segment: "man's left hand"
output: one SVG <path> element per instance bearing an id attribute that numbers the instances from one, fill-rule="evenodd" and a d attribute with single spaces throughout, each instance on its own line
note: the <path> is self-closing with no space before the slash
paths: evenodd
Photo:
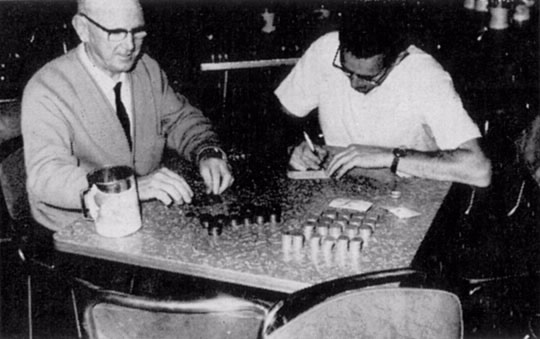
<path id="1" fill-rule="evenodd" d="M 220 158 L 210 157 L 201 160 L 199 164 L 199 170 L 207 188 L 206 193 L 220 194 L 230 187 L 234 181 L 234 179 L 230 171 L 230 168 L 227 162 Z"/>
<path id="2" fill-rule="evenodd" d="M 327 172 L 329 176 L 335 175 L 336 178 L 340 178 L 350 170 L 356 167 L 365 168 L 383 168 L 388 167 L 391 165 L 393 158 L 392 150 L 388 148 L 353 144 L 349 146 L 344 150 L 336 154 L 333 158 L 328 167 Z"/>

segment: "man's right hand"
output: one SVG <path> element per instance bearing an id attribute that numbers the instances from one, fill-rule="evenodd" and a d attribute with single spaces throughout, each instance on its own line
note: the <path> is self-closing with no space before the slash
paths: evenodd
<path id="1" fill-rule="evenodd" d="M 311 150 L 307 142 L 303 141 L 302 143 L 295 147 L 292 153 L 289 161 L 289 165 L 294 169 L 300 171 L 312 170 L 316 170 L 320 169 L 322 163 L 327 156 L 329 151 L 318 145 L 314 145 L 315 149 L 315 153 Z"/>
<path id="2" fill-rule="evenodd" d="M 137 178 L 138 183 L 139 199 L 143 201 L 154 199 L 160 200 L 163 204 L 168 205 L 173 203 L 177 204 L 190 203 L 193 196 L 193 192 L 186 180 L 176 173 L 164 167 L 144 176 Z"/>

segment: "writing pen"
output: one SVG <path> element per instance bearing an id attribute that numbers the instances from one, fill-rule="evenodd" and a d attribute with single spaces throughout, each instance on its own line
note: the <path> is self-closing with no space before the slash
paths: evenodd
<path id="1" fill-rule="evenodd" d="M 310 149 L 313 153 L 317 155 L 317 152 L 311 139 L 308 134 L 304 131 L 303 134 L 306 141 Z"/>

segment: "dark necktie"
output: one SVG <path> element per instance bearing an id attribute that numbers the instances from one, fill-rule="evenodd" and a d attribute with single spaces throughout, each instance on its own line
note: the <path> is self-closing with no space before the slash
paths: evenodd
<path id="1" fill-rule="evenodd" d="M 130 121 L 126 111 L 125 107 L 122 102 L 121 97 L 121 87 L 122 83 L 118 82 L 114 87 L 115 97 L 116 109 L 118 118 L 123 128 L 128 141 L 129 146 L 131 151 L 132 145 L 130 129 Z"/>

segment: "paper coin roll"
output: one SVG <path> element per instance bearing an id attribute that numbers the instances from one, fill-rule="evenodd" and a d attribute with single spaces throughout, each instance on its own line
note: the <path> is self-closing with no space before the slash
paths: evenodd
<path id="1" fill-rule="evenodd" d="M 282 233 L 282 250 L 284 253 L 288 253 L 291 250 L 292 246 L 292 236 L 290 233 L 286 232 Z"/>
<path id="2" fill-rule="evenodd" d="M 292 246 L 294 251 L 297 252 L 301 251 L 302 247 L 303 249 L 304 238 L 302 234 L 293 234 L 292 237 Z"/>
<path id="3" fill-rule="evenodd" d="M 360 256 L 363 244 L 363 242 L 362 238 L 358 237 L 351 239 L 349 243 L 349 252 L 352 258 L 353 257 L 354 258 Z"/>

